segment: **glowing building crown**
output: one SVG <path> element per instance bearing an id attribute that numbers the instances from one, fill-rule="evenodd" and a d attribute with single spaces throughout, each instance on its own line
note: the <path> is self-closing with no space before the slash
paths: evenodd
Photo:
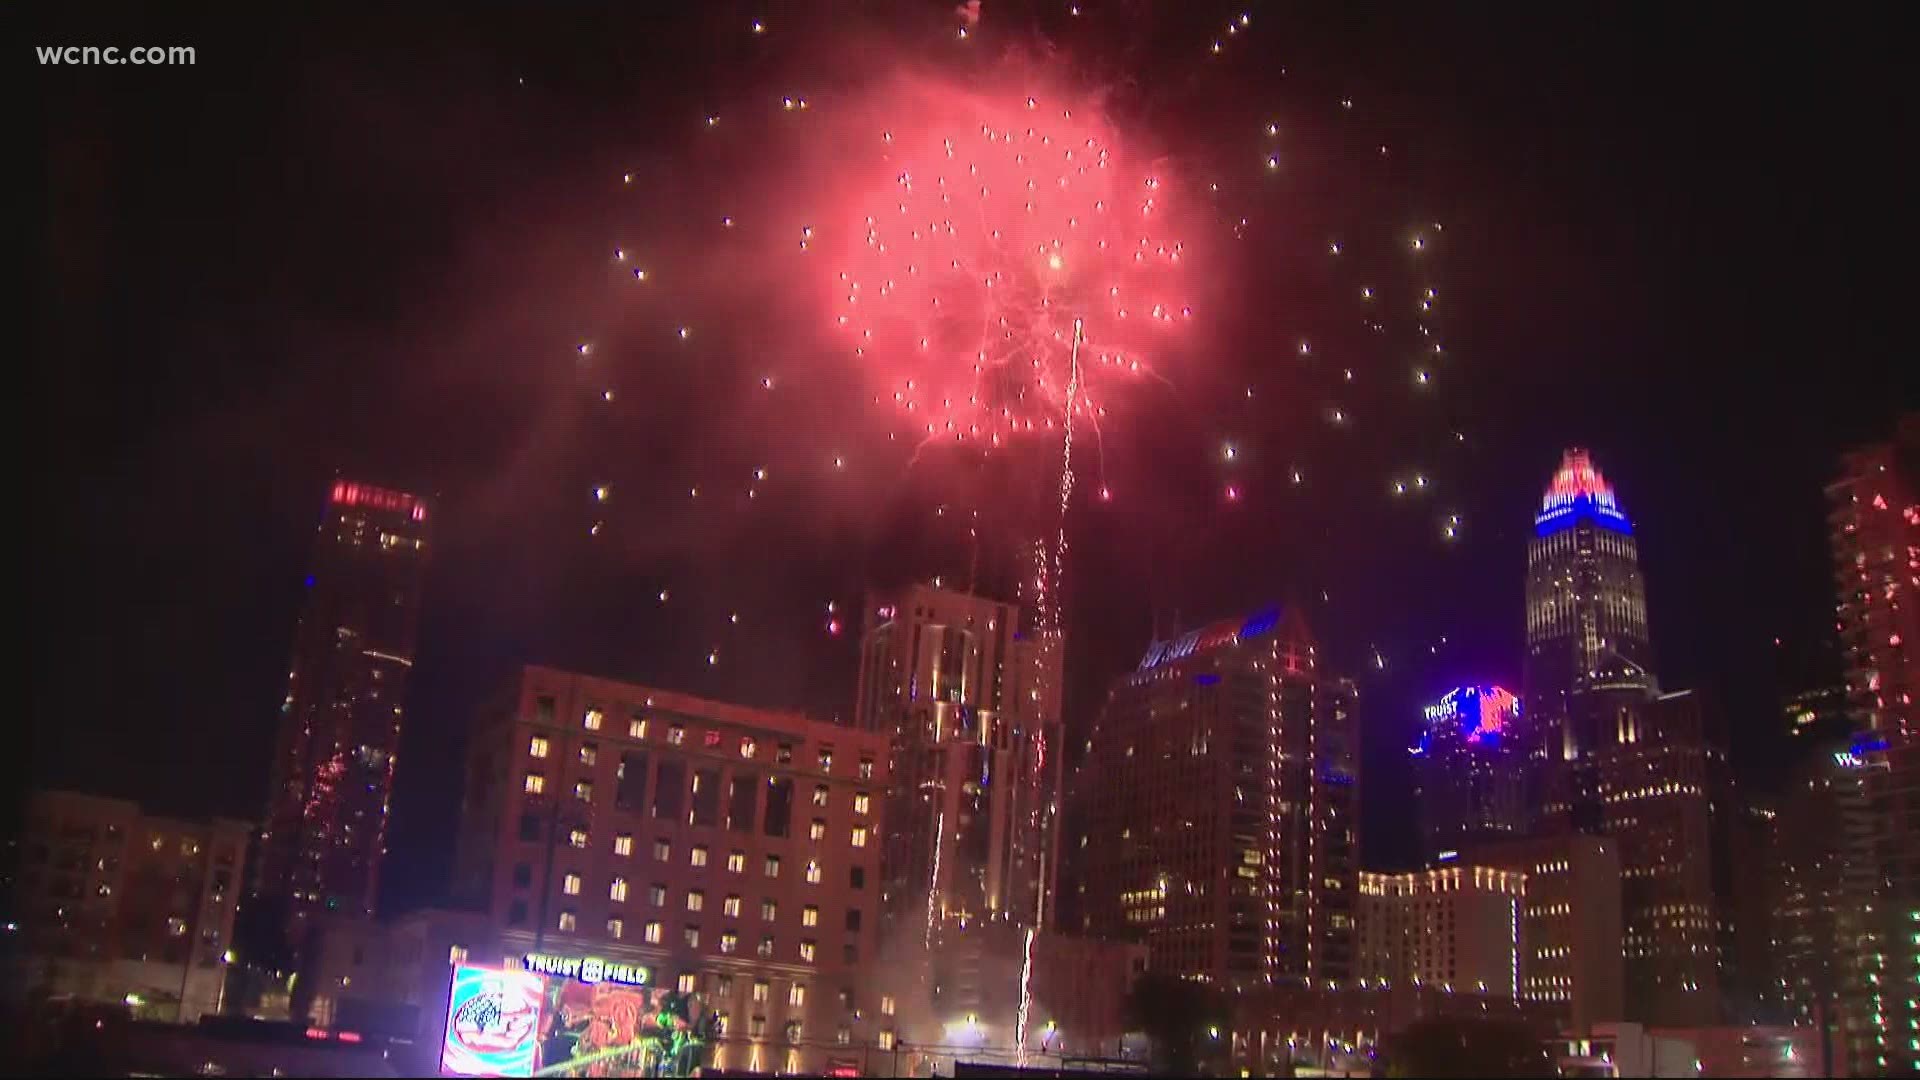
<path id="1" fill-rule="evenodd" d="M 1538 534 L 1544 536 L 1573 524 L 1576 520 L 1587 519 L 1620 532 L 1631 532 L 1630 522 L 1619 505 L 1615 492 L 1584 449 L 1573 448 L 1564 452 L 1562 461 L 1543 497 L 1541 509 L 1535 520 Z"/>

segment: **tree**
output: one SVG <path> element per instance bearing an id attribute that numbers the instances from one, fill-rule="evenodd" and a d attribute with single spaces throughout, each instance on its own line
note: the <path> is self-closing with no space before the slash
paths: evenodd
<path id="1" fill-rule="evenodd" d="M 1507 1021 L 1471 1018 L 1430 1018 L 1416 1022 L 1386 1041 L 1387 1075 L 1397 1077 L 1535 1077 L 1555 1075 L 1555 1066 L 1544 1044 L 1527 1025 Z"/>
<path id="2" fill-rule="evenodd" d="M 1229 1015 L 1225 996 L 1217 989 L 1196 981 L 1150 972 L 1138 977 L 1127 997 L 1127 1014 L 1130 1029 L 1146 1033 L 1151 1043 L 1152 1062 L 1157 1073 L 1176 1075 L 1198 1075 L 1203 1062 L 1225 1053 Z"/>

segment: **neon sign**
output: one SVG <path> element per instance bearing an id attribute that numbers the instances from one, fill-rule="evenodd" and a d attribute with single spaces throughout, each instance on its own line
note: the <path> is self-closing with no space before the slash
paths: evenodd
<path id="1" fill-rule="evenodd" d="M 1450 691 L 1439 701 L 1424 708 L 1423 715 L 1430 730 L 1452 722 L 1460 723 L 1465 741 L 1477 744 L 1497 740 L 1504 732 L 1509 722 L 1520 716 L 1520 703 L 1515 695 L 1498 686 L 1479 687 L 1463 686 Z"/>
<path id="2" fill-rule="evenodd" d="M 637 986 L 647 985 L 650 981 L 650 972 L 646 967 L 598 958 L 529 953 L 525 955 L 523 962 L 527 971 L 562 978 L 575 979 L 588 984 L 606 982 Z"/>
<path id="3" fill-rule="evenodd" d="M 1584 450 L 1574 449 L 1565 452 L 1562 462 L 1543 498 L 1541 509 L 1535 520 L 1537 535 L 1546 536 L 1565 528 L 1578 520 L 1589 520 L 1619 532 L 1632 533 L 1631 524 L 1620 507 L 1614 490 Z"/>
<path id="4" fill-rule="evenodd" d="M 460 1076 L 530 1076 L 534 1068 L 543 1011 L 545 980 L 533 972 L 458 966 L 454 970 L 440 1065 L 442 1073 Z"/>

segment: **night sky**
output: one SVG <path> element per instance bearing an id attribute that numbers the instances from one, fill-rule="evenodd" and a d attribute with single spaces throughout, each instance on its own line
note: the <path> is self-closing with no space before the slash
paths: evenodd
<path id="1" fill-rule="evenodd" d="M 448 863 L 465 726 L 518 661 L 547 662 L 735 700 L 844 715 L 853 696 L 854 642 L 823 633 L 824 602 L 857 603 L 863 584 L 957 571 L 952 523 L 929 525 L 931 509 L 987 482 L 958 468 L 910 484 L 863 474 L 851 489 L 712 531 L 661 500 L 621 498 L 602 538 L 583 494 L 610 474 L 619 493 L 786 436 L 801 444 L 835 422 L 821 414 L 641 407 L 608 416 L 585 405 L 568 352 L 610 319 L 600 263 L 625 214 L 607 181 L 635 163 L 696 188 L 685 132 L 713 102 L 764 98 L 795 71 L 872 60 L 846 42 L 950 36 L 955 18 L 938 2 L 827 16 L 715 3 L 661 20 L 631 5 L 308 21 L 276 12 L 42 18 L 31 44 L 193 44 L 196 67 L 30 70 L 31 388 L 26 397 L 33 782 L 135 798 L 162 812 L 257 817 L 313 529 L 333 474 L 434 496 L 437 536 L 398 778 L 386 907 L 434 902 Z M 1301 187 L 1301 229 L 1342 213 L 1446 222 L 1447 415 L 1361 411 L 1345 443 L 1317 431 L 1312 393 L 1262 422 L 1174 409 L 1111 442 L 1114 477 L 1143 496 L 1077 514 L 1069 579 L 1069 723 L 1081 732 L 1154 630 L 1242 613 L 1276 600 L 1304 605 L 1334 667 L 1360 678 L 1365 709 L 1368 861 L 1391 866 L 1415 854 L 1405 819 L 1405 748 L 1420 704 L 1459 682 L 1519 682 L 1523 553 L 1537 499 L 1566 444 L 1590 447 L 1637 525 L 1662 683 L 1716 689 L 1727 703 L 1736 766 L 1762 792 L 1788 759 L 1776 699 L 1834 673 L 1821 489 L 1844 446 L 1889 435 L 1897 412 L 1915 405 L 1904 256 L 1915 240 L 1904 144 L 1917 119 L 1888 34 L 1867 23 L 1777 23 L 1577 6 L 1407 9 L 1390 19 L 1261 8 L 1220 71 L 1199 58 L 1238 7 L 1088 3 L 1072 25 L 1059 5 L 985 4 L 983 32 L 1057 44 L 1064 61 L 1125 85 L 1115 107 L 1215 160 L 1269 104 L 1315 146 L 1317 109 L 1351 95 L 1372 139 L 1393 146 L 1390 170 Z M 1291 292 L 1282 213 L 1232 264 L 1235 311 L 1209 349 L 1260 363 L 1276 343 L 1253 315 Z M 1385 463 L 1429 467 L 1467 526 L 1455 544 L 1383 492 Z M 1210 451 L 1222 436 L 1244 439 L 1268 458 L 1244 505 L 1221 507 Z M 666 401 L 667 375 L 641 357 L 620 379 L 621 400 Z M 1310 483 L 1281 497 L 1280 460 L 1311 462 Z M 1457 426 L 1469 438 L 1442 462 L 1427 447 Z M 704 665 L 715 640 L 733 664 Z"/>

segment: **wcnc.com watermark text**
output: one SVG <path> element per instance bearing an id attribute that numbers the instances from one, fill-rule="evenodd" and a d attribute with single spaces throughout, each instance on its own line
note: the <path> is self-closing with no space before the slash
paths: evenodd
<path id="1" fill-rule="evenodd" d="M 102 65 L 111 66 L 128 64 L 139 65 L 171 65 L 190 66 L 196 63 L 196 51 L 194 47 L 178 46 L 136 46 L 130 48 L 68 45 L 64 46 L 35 46 L 40 64 L 80 66 Z"/>

